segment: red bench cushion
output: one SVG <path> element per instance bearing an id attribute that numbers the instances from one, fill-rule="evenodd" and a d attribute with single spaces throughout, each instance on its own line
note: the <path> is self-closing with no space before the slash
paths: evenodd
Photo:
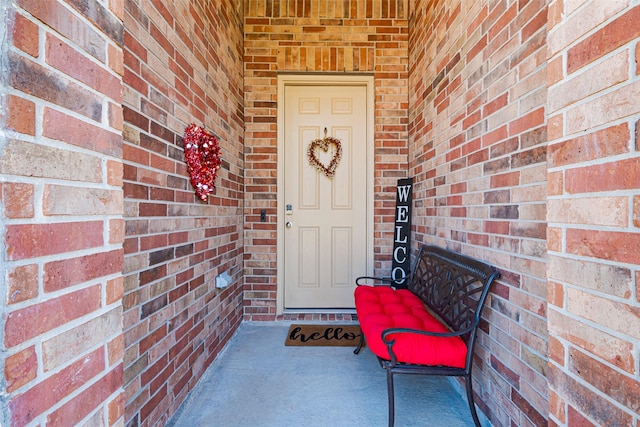
<path id="1" fill-rule="evenodd" d="M 360 325 L 368 346 L 373 353 L 385 360 L 390 360 L 387 346 L 383 341 L 381 335 L 384 330 L 390 328 L 408 328 L 434 332 L 451 332 L 428 311 L 420 299 L 408 290 L 401 289 L 397 290 L 384 286 L 358 286 L 355 291 L 355 304 Z M 399 362 L 426 365 L 440 365 L 464 368 L 467 351 L 466 345 L 460 337 L 436 337 L 406 333 L 392 335 L 389 337 L 396 340 L 393 350 Z"/>

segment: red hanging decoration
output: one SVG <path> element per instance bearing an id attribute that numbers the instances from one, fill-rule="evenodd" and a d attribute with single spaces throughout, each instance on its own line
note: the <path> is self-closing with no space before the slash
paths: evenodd
<path id="1" fill-rule="evenodd" d="M 218 139 L 203 128 L 194 124 L 190 124 L 185 130 L 185 134 L 183 140 L 183 144 L 186 161 L 190 175 L 190 181 L 195 190 L 196 194 L 201 200 L 206 201 L 208 196 L 215 190 L 214 182 L 221 164 L 220 151 Z"/>

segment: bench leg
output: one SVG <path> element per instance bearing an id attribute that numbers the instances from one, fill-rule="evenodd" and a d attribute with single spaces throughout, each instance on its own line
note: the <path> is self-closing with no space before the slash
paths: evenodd
<path id="1" fill-rule="evenodd" d="M 394 383 L 393 374 L 390 369 L 386 369 L 387 373 L 388 402 L 388 426 L 393 427 L 394 425 L 395 412 L 394 407 Z"/>
<path id="2" fill-rule="evenodd" d="M 355 350 L 354 349 L 354 354 L 358 355 L 361 350 L 364 343 L 364 335 L 361 331 L 359 342 Z"/>
<path id="3" fill-rule="evenodd" d="M 476 410 L 474 400 L 474 396 L 472 386 L 472 379 L 470 374 L 469 376 L 465 377 L 465 382 L 468 402 L 473 420 L 476 427 L 481 427 L 481 426 Z"/>

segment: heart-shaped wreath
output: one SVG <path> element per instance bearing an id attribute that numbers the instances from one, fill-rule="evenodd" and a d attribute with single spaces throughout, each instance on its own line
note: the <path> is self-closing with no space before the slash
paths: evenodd
<path id="1" fill-rule="evenodd" d="M 324 173 L 324 175 L 331 179 L 334 177 L 336 168 L 341 159 L 342 151 L 341 141 L 339 139 L 331 137 L 326 137 L 323 139 L 318 139 L 314 140 L 309 144 L 307 152 L 310 164 L 320 171 Z M 323 164 L 318 157 L 318 150 L 323 150 L 326 154 L 332 146 L 335 147 L 333 157 L 328 165 Z"/>
<path id="2" fill-rule="evenodd" d="M 185 135 L 183 139 L 184 152 L 190 176 L 190 181 L 197 195 L 201 200 L 206 201 L 208 195 L 212 193 L 215 189 L 214 182 L 221 164 L 219 143 L 216 137 L 208 132 L 202 127 L 191 124 L 185 129 Z"/>

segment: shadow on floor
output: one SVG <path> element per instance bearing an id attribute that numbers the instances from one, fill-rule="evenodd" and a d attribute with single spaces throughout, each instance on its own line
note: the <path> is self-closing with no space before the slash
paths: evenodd
<path id="1" fill-rule="evenodd" d="M 366 348 L 358 355 L 354 355 L 352 347 L 286 347 L 284 343 L 290 322 L 257 322 L 242 324 L 221 355 L 216 359 L 168 425 L 177 427 L 216 426 L 228 427 L 259 426 L 387 426 L 387 400 L 385 371 L 380 367 L 374 355 Z M 412 426 L 447 427 L 472 427 L 473 423 L 466 401 L 455 389 L 446 377 L 401 376 L 396 376 L 396 427 Z"/>

